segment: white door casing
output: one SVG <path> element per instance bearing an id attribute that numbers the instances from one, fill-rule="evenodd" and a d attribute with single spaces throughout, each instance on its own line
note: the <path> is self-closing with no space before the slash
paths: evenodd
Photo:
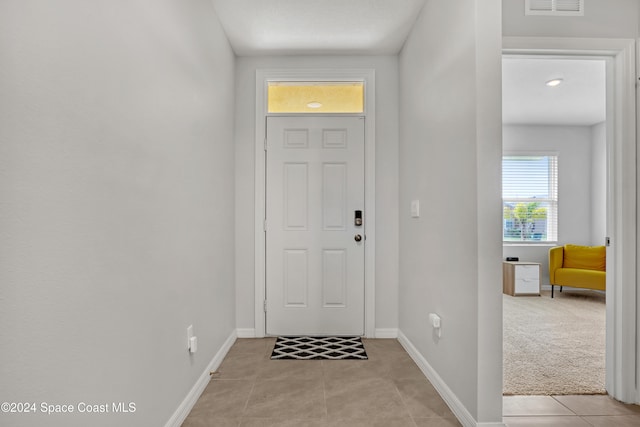
<path id="1" fill-rule="evenodd" d="M 267 117 L 266 175 L 266 333 L 273 335 L 364 335 L 364 258 L 366 217 L 362 225 L 355 224 L 356 211 L 364 212 L 364 117 L 346 116 Z"/>
<path id="2" fill-rule="evenodd" d="M 367 217 L 367 245 L 365 251 L 365 336 L 371 338 L 376 337 L 376 249 L 376 88 L 375 69 L 345 68 L 334 69 L 314 68 L 289 68 L 287 69 L 256 69 L 256 107 L 254 152 L 255 158 L 254 173 L 254 279 L 254 328 L 241 331 L 243 337 L 264 337 L 266 333 L 265 305 L 266 293 L 266 263 L 265 248 L 266 244 L 264 228 L 266 197 L 265 193 L 266 167 L 266 153 L 264 145 L 266 137 L 266 117 L 278 115 L 268 113 L 267 103 L 268 83 L 276 81 L 302 81 L 345 82 L 350 81 L 361 82 L 365 84 L 365 167 L 365 210 Z"/>

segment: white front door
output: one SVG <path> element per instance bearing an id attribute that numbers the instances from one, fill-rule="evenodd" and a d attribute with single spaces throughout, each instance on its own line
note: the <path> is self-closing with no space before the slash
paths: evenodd
<path id="1" fill-rule="evenodd" d="M 266 332 L 270 335 L 364 335 L 364 261 L 365 239 L 364 184 L 364 117 L 328 117 L 267 117 L 266 230 Z M 358 217 L 362 218 L 362 224 L 358 225 Z"/>

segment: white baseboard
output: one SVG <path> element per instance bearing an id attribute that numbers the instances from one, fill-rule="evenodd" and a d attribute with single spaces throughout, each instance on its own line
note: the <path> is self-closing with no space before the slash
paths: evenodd
<path id="1" fill-rule="evenodd" d="M 398 329 L 396 328 L 377 328 L 379 329 L 375 329 L 375 338 L 382 339 L 394 339 L 398 338 Z"/>
<path id="2" fill-rule="evenodd" d="M 398 340 L 434 387 L 457 418 L 464 427 L 505 427 L 504 423 L 478 423 L 467 409 L 444 381 L 405 335 L 399 329 L 398 334 Z"/>
<path id="3" fill-rule="evenodd" d="M 236 330 L 233 331 L 213 358 L 180 405 L 166 424 L 165 427 L 180 427 L 206 387 L 209 383 L 210 379 L 210 372 L 217 370 L 226 355 L 236 340 L 237 336 Z"/>
<path id="4" fill-rule="evenodd" d="M 255 328 L 239 328 L 235 331 L 237 331 L 237 337 L 240 338 L 256 338 Z"/>

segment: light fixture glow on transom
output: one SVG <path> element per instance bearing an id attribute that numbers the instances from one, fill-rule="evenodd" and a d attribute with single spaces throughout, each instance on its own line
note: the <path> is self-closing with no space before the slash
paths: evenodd
<path id="1" fill-rule="evenodd" d="M 307 107 L 311 108 L 315 108 L 316 109 L 322 107 L 322 103 L 316 101 L 312 101 L 307 104 Z"/>
<path id="2" fill-rule="evenodd" d="M 556 79 L 552 79 L 546 82 L 545 84 L 550 87 L 555 87 L 561 84 L 564 80 L 561 78 L 554 78 Z"/>

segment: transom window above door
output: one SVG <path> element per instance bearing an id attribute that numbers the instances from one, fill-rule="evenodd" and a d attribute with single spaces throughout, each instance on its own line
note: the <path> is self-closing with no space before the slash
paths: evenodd
<path id="1" fill-rule="evenodd" d="M 278 81 L 268 83 L 268 96 L 267 101 L 268 113 L 364 113 L 364 82 L 288 82 Z"/>

